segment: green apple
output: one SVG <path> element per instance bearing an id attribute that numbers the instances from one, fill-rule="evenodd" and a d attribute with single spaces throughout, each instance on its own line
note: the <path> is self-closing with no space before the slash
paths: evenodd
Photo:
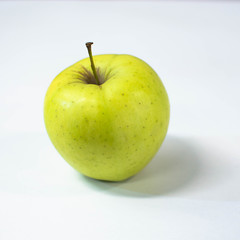
<path id="1" fill-rule="evenodd" d="M 119 55 L 115 54 L 97 55 L 93 57 L 91 50 L 91 43 L 87 43 L 89 57 L 77 62 L 60 73 L 52 82 L 45 96 L 44 109 L 44 118 L 47 131 L 52 143 L 64 159 L 75 169 L 85 175 L 96 179 L 112 181 L 121 181 L 133 176 L 146 166 L 157 152 L 166 135 L 169 121 L 169 99 L 163 84 L 157 74 L 148 64 L 136 57 L 123 54 Z"/>

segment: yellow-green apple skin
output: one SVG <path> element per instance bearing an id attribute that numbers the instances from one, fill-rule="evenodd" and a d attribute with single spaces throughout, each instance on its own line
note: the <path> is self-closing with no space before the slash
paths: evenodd
<path id="1" fill-rule="evenodd" d="M 56 77 L 51 84 L 46 94 L 44 104 L 44 118 L 47 132 L 54 146 L 64 159 L 76 170 L 89 177 L 102 180 L 113 181 L 119 181 L 124 180 L 134 175 L 146 166 L 157 152 L 165 137 L 167 132 L 169 120 L 169 103 L 168 96 L 162 82 L 156 73 L 148 64 L 136 57 L 129 55 L 106 54 L 93 56 L 96 68 L 100 69 L 100 72 L 105 73 L 106 81 L 100 85 L 87 83 L 82 79 L 83 73 L 86 69 L 92 72 L 89 58 L 84 59 L 67 68 Z"/>

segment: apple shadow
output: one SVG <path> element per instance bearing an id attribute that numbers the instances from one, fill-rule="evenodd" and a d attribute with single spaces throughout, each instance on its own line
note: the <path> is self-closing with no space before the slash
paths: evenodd
<path id="1" fill-rule="evenodd" d="M 200 163 L 197 152 L 193 145 L 189 141 L 171 136 L 167 136 L 159 151 L 150 163 L 140 172 L 136 175 L 122 182 L 110 182 L 95 180 L 87 177 L 83 177 L 86 183 L 90 185 L 92 188 L 96 188 L 101 191 L 106 191 L 110 194 L 135 197 L 152 197 L 162 195 L 166 195 L 171 192 L 175 192 L 191 183 L 199 174 L 200 168 Z"/>

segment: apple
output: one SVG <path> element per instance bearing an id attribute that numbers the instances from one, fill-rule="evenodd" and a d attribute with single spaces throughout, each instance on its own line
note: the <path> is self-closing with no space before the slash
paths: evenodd
<path id="1" fill-rule="evenodd" d="M 46 93 L 44 104 L 44 119 L 47 132 L 53 144 L 62 157 L 74 168 L 84 175 L 95 179 L 111 181 L 119 181 L 124 180 L 136 174 L 149 163 L 158 150 L 166 135 L 169 121 L 169 99 L 163 84 L 154 70 L 145 62 L 134 56 L 122 54 L 109 54 L 92 56 L 91 42 L 87 42 L 89 57 L 74 64 L 63 71 L 53 80 Z"/>

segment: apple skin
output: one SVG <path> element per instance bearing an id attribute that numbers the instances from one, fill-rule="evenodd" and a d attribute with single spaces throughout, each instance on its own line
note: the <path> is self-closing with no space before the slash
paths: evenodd
<path id="1" fill-rule="evenodd" d="M 130 55 L 125 55 L 108 54 L 94 56 L 95 66 L 101 70 L 108 74 L 109 79 L 101 85 L 92 84 L 88 84 L 81 80 L 79 76 L 84 67 L 91 72 L 89 58 L 84 59 L 67 68 L 56 77 L 51 84 L 45 97 L 44 108 L 44 117 L 46 129 L 53 144 L 62 157 L 76 170 L 89 177 L 101 180 L 114 181 L 119 181 L 124 180 L 134 175 L 146 166 L 157 152 L 165 137 L 167 132 L 169 120 L 169 102 L 167 93 L 159 77 L 151 67 L 140 59 Z"/>

